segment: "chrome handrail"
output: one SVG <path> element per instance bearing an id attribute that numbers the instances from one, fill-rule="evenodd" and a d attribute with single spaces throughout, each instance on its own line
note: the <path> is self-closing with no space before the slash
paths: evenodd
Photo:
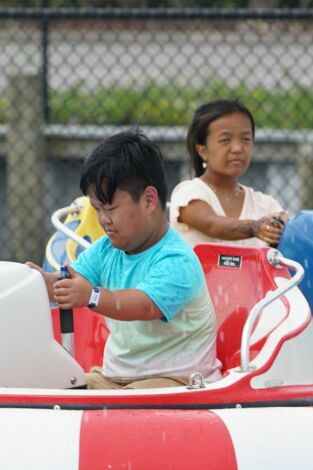
<path id="1" fill-rule="evenodd" d="M 251 309 L 243 329 L 241 344 L 241 366 L 240 368 L 241 372 L 248 372 L 251 368 L 249 364 L 249 356 L 251 333 L 257 319 L 262 309 L 268 305 L 301 282 L 304 276 L 304 268 L 298 262 L 283 257 L 279 251 L 275 249 L 270 249 L 267 253 L 267 257 L 270 264 L 277 268 L 285 267 L 296 271 L 296 273 L 291 279 L 287 281 L 285 285 L 279 287 L 273 291 L 269 291 L 266 296 L 262 299 Z"/>
<path id="2" fill-rule="evenodd" d="M 67 236 L 74 241 L 79 245 L 85 249 L 89 247 L 92 244 L 86 240 L 82 237 L 78 235 L 72 230 L 62 223 L 60 219 L 65 216 L 71 213 L 80 212 L 83 207 L 82 203 L 76 200 L 69 206 L 64 207 L 57 210 L 53 213 L 51 217 L 51 221 L 54 227 L 59 231 Z"/>

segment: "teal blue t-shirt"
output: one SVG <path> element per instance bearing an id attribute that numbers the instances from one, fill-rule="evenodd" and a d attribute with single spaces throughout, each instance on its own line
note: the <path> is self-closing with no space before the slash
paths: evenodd
<path id="1" fill-rule="evenodd" d="M 141 253 L 130 255 L 112 246 L 109 238 L 105 236 L 98 240 L 88 249 L 81 253 L 76 263 L 72 266 L 74 270 L 83 276 L 93 285 L 100 286 L 111 290 L 128 289 L 128 288 L 141 290 L 155 303 L 164 316 L 162 320 L 126 322 L 108 318 L 106 320 L 111 333 L 106 345 L 104 356 L 104 371 L 107 376 L 127 379 L 160 375 L 187 375 L 198 370 L 207 378 L 218 369 L 215 354 L 215 317 L 201 265 L 191 246 L 170 227 L 165 236 L 157 243 Z"/>
<path id="2" fill-rule="evenodd" d="M 200 263 L 192 248 L 170 227 L 168 232 L 157 244 L 138 254 L 129 255 L 122 251 L 113 247 L 108 237 L 105 236 L 96 241 L 94 245 L 80 255 L 77 261 L 72 268 L 88 279 L 91 284 L 104 287 L 110 290 L 133 288 L 144 291 L 158 307 L 168 321 L 174 316 L 200 292 L 205 287 L 205 281 Z"/>

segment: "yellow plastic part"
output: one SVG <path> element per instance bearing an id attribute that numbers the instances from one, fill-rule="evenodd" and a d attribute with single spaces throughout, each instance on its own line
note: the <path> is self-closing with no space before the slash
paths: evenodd
<path id="1" fill-rule="evenodd" d="M 83 238 L 88 237 L 88 241 L 92 243 L 105 234 L 104 230 L 101 227 L 98 222 L 95 209 L 91 206 L 88 198 L 84 196 L 74 200 L 82 207 L 80 211 L 68 215 L 63 223 L 66 225 L 71 222 L 76 221 L 80 221 L 75 231 L 76 234 Z M 70 262 L 76 261 L 76 255 L 78 246 L 76 242 L 71 239 L 67 239 L 65 246 L 66 254 Z M 46 257 L 49 264 L 57 271 L 60 267 L 57 261 L 52 257 L 51 248 L 55 234 L 50 239 L 47 245 L 46 252 Z"/>
<path id="2" fill-rule="evenodd" d="M 91 243 L 93 243 L 99 238 L 104 235 L 104 231 L 99 224 L 97 218 L 95 209 L 91 206 L 88 198 L 84 196 L 75 200 L 84 206 L 79 213 L 75 214 L 69 214 L 66 219 L 65 223 L 69 222 L 73 220 L 79 220 L 81 221 L 76 230 L 75 233 L 83 238 L 87 235 L 90 239 Z M 69 238 L 66 243 L 66 250 L 69 260 L 72 262 L 76 261 L 76 257 L 77 243 Z"/>

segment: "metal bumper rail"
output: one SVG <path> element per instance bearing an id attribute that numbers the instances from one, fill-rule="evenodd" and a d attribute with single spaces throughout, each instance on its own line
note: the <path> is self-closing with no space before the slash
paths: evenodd
<path id="1" fill-rule="evenodd" d="M 65 225 L 60 219 L 69 214 L 78 213 L 82 210 L 83 206 L 81 202 L 75 201 L 71 205 L 60 209 L 59 209 L 52 214 L 51 219 L 52 225 L 59 231 L 67 236 L 74 241 L 79 245 L 85 249 L 89 247 L 92 244 L 86 240 L 78 235 L 72 230 Z"/>
<path id="2" fill-rule="evenodd" d="M 287 281 L 285 285 L 279 287 L 273 291 L 268 292 L 265 298 L 261 299 L 252 309 L 249 314 L 243 329 L 241 344 L 241 372 L 248 372 L 251 368 L 249 364 L 249 356 L 251 333 L 254 326 L 262 310 L 265 307 L 300 283 L 304 276 L 304 268 L 297 262 L 283 257 L 279 251 L 271 248 L 267 253 L 267 258 L 270 264 L 277 268 L 286 267 L 297 272 L 291 279 Z"/>

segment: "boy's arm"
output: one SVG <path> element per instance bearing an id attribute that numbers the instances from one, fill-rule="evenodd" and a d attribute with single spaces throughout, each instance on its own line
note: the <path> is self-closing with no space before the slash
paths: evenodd
<path id="1" fill-rule="evenodd" d="M 57 281 L 58 277 L 59 274 L 57 272 L 49 273 L 45 272 L 41 267 L 31 262 L 26 262 L 25 264 L 31 268 L 36 270 L 40 272 L 44 279 L 47 289 L 50 302 L 55 302 L 53 287 L 54 283 Z"/>
<path id="2" fill-rule="evenodd" d="M 143 291 L 136 289 L 124 289 L 112 291 L 101 287 L 98 304 L 92 310 L 107 317 L 122 321 L 130 321 L 139 320 L 143 321 L 150 320 L 154 320 L 163 317 L 162 313 L 148 296 Z M 89 303 L 93 287 L 88 280 L 76 272 L 71 267 L 67 267 L 71 278 L 54 281 L 54 299 L 62 309 L 68 309 L 76 307 L 85 307 Z"/>

